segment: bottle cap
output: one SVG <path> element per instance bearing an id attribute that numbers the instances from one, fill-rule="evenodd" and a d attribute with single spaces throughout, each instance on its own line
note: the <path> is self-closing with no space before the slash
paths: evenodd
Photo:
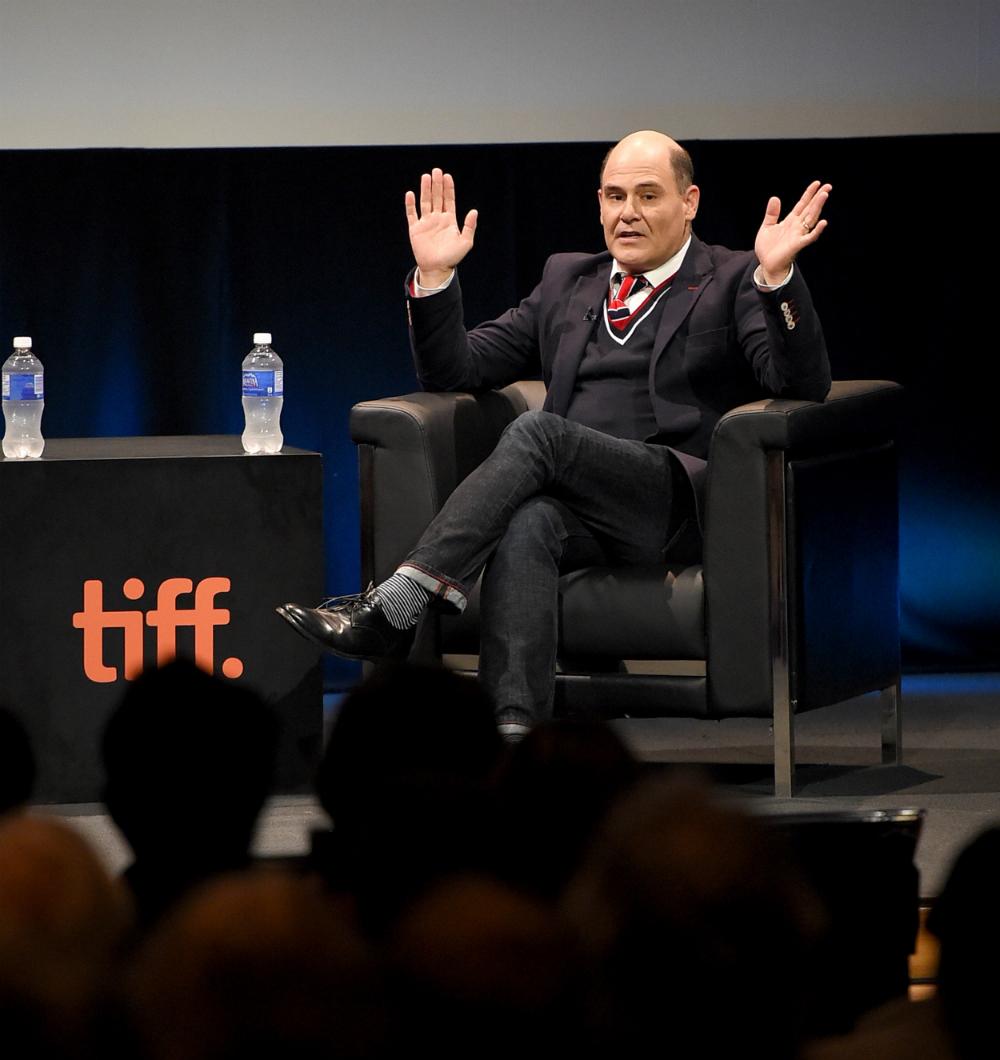
<path id="1" fill-rule="evenodd" d="M 253 333 L 253 343 L 256 345 L 270 345 L 272 338 L 271 333 L 263 332 Z"/>
<path id="2" fill-rule="evenodd" d="M 30 349 L 32 345 L 32 340 L 30 336 L 19 336 L 13 338 L 13 347 L 16 349 Z"/>

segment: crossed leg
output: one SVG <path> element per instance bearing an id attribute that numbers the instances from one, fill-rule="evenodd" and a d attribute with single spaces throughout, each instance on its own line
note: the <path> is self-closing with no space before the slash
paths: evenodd
<path id="1" fill-rule="evenodd" d="M 475 579 L 485 565 L 481 594 L 481 637 L 480 676 L 498 706 L 498 721 L 529 724 L 551 713 L 554 684 L 560 573 L 596 563 L 654 563 L 662 560 L 669 535 L 674 474 L 670 452 L 662 446 L 615 438 L 546 412 L 530 412 L 516 419 L 505 431 L 493 453 L 453 493 L 399 570 L 448 606 L 462 610 Z"/>

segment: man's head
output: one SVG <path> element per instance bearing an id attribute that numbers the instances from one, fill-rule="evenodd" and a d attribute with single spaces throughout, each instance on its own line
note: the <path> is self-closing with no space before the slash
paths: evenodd
<path id="1" fill-rule="evenodd" d="M 687 238 L 699 204 L 700 190 L 692 183 L 693 173 L 690 157 L 682 147 L 664 134 L 652 131 L 638 131 L 624 138 L 609 153 L 604 162 L 599 190 L 600 216 L 608 249 L 622 266 L 632 273 L 648 271 L 662 264 L 680 249 Z"/>

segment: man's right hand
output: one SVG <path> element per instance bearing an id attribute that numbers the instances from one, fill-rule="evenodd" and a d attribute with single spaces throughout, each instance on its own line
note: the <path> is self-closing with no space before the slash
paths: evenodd
<path id="1" fill-rule="evenodd" d="M 419 282 L 422 287 L 438 287 L 446 282 L 454 269 L 472 247 L 478 216 L 478 210 L 470 210 L 460 230 L 458 226 L 455 203 L 455 188 L 452 176 L 435 167 L 432 172 L 421 176 L 419 214 L 414 192 L 408 191 L 405 197 L 405 205 L 412 251 L 419 271 Z"/>

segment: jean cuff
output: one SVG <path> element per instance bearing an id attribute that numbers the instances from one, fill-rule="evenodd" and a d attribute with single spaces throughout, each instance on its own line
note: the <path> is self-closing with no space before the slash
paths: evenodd
<path id="1" fill-rule="evenodd" d="M 452 606 L 460 613 L 464 611 L 468 602 L 467 594 L 454 583 L 434 572 L 409 564 L 404 564 L 397 568 L 397 573 L 402 574 L 423 587 L 435 598 L 444 601 Z"/>

